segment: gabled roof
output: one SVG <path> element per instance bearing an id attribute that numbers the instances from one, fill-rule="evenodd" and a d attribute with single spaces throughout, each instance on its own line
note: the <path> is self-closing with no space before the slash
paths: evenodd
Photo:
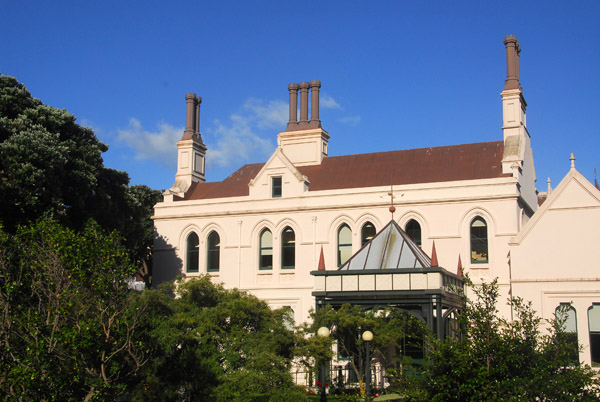
<path id="1" fill-rule="evenodd" d="M 547 197 L 543 203 L 523 227 L 519 234 L 509 241 L 509 245 L 520 245 L 524 240 L 549 211 L 554 210 L 565 211 L 571 209 L 594 208 L 600 207 L 600 191 L 579 172 L 573 166 L 558 185 Z"/>
<path id="2" fill-rule="evenodd" d="M 314 191 L 412 184 L 484 179 L 510 176 L 502 173 L 503 141 L 478 143 L 385 152 L 327 157 L 319 165 L 297 167 L 298 171 L 309 179 L 309 191 Z M 247 164 L 219 183 L 196 183 L 191 186 L 184 199 L 192 200 L 244 196 L 249 196 L 248 184 L 263 168 L 264 164 Z"/>
<path id="3" fill-rule="evenodd" d="M 339 270 L 355 270 L 376 269 L 380 270 L 389 269 L 418 268 L 431 267 L 431 260 L 412 240 L 399 226 L 396 222 L 392 220 L 370 241 L 360 250 L 349 259 Z"/>

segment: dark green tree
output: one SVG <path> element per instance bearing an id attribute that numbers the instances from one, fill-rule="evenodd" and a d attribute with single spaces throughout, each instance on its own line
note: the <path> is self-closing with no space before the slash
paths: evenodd
<path id="1" fill-rule="evenodd" d="M 9 401 L 22 401 L 26 400 L 47 401 L 55 400 L 72 401 L 113 400 L 124 391 L 145 360 L 144 346 L 137 341 L 137 324 L 144 308 L 130 309 L 128 299 L 131 293 L 127 288 L 127 280 L 135 270 L 116 233 L 108 234 L 95 223 L 90 223 L 77 232 L 51 221 L 42 221 L 31 226 L 18 228 L 14 236 L 0 231 L 0 391 L 3 399 Z"/>
<path id="2" fill-rule="evenodd" d="M 132 395 L 134 401 L 303 401 L 305 397 L 304 392 L 293 384 L 290 369 L 294 345 L 294 335 L 291 329 L 291 318 L 286 310 L 271 310 L 265 302 L 238 290 L 228 290 L 212 283 L 209 276 L 176 283 L 178 298 L 172 298 L 173 287 L 142 292 L 137 302 L 147 311 L 142 320 L 142 325 L 146 338 L 144 342 L 152 357 L 140 373 L 139 382 Z"/>
<path id="3" fill-rule="evenodd" d="M 370 345 L 370 358 L 380 364 L 387 369 L 398 369 L 404 365 L 409 365 L 413 363 L 411 358 L 406 356 L 406 349 L 422 349 L 425 329 L 420 321 L 406 312 L 398 309 L 386 308 L 378 308 L 366 309 L 356 305 L 345 304 L 336 309 L 328 305 L 316 311 L 311 311 L 311 323 L 303 325 L 298 333 L 298 341 L 297 361 L 309 370 L 316 368 L 321 361 L 329 361 L 332 356 L 332 346 L 335 342 L 338 357 L 348 359 L 350 366 L 361 383 L 365 380 L 366 352 L 365 343 L 362 339 L 362 333 L 368 329 L 374 334 L 374 338 Z M 329 328 L 331 332 L 329 339 L 324 339 L 315 335 L 321 326 Z"/>
<path id="4" fill-rule="evenodd" d="M 513 322 L 501 318 L 496 307 L 499 295 L 497 281 L 472 287 L 475 296 L 471 298 L 461 319 L 463 331 L 461 338 L 438 341 L 432 338 L 429 359 L 430 363 L 425 371 L 421 385 L 428 391 L 430 401 L 471 401 L 475 400 L 498 401 L 567 401 L 598 400 L 599 384 L 591 368 L 572 364 L 573 344 L 564 334 L 562 323 L 564 319 L 559 316 L 549 322 L 551 328 L 546 332 L 540 329 L 541 320 L 532 309 L 531 304 L 515 297 L 510 301 L 515 316 Z"/>
<path id="5" fill-rule="evenodd" d="M 66 111 L 44 105 L 39 99 L 33 98 L 25 86 L 12 77 L 0 75 L 0 206 L 0 220 L 7 231 L 14 232 L 18 225 L 36 221 L 41 218 L 49 218 L 75 229 L 83 227 L 89 219 L 93 219 L 109 231 L 118 230 L 125 237 L 125 243 L 136 263 L 141 266 L 148 262 L 153 239 L 153 226 L 150 218 L 153 205 L 160 200 L 160 192 L 144 186 L 130 186 L 127 173 L 103 166 L 102 153 L 108 149 L 107 145 L 99 141 L 92 130 L 78 125 L 75 117 Z"/>

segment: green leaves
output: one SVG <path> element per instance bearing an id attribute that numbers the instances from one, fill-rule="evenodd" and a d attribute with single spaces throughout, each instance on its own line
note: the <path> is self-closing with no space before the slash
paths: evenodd
<path id="1" fill-rule="evenodd" d="M 0 322 L 0 371 L 5 374 L 0 380 L 0 390 L 8 400 L 82 400 L 86 398 L 112 399 L 121 392 L 127 381 L 143 363 L 145 356 L 136 339 L 136 326 L 143 309 L 129 312 L 127 280 L 135 271 L 124 249 L 120 246 L 117 234 L 107 234 L 96 224 L 90 221 L 79 234 L 52 221 L 42 221 L 34 225 L 19 228 L 14 236 L 0 232 L 0 304 L 3 313 Z"/>

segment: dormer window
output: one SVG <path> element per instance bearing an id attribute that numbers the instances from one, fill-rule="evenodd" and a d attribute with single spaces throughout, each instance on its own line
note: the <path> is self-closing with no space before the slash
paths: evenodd
<path id="1" fill-rule="evenodd" d="M 282 179 L 279 175 L 279 177 L 272 177 L 272 198 L 281 198 L 282 196 Z"/>

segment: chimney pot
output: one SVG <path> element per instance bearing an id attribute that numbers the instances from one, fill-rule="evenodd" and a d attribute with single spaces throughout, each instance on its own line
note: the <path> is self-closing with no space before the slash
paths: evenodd
<path id="1" fill-rule="evenodd" d="M 300 92 L 300 98 L 301 102 L 300 111 L 300 123 L 304 123 L 308 122 L 308 96 L 309 82 L 302 82 L 299 84 Z"/>

